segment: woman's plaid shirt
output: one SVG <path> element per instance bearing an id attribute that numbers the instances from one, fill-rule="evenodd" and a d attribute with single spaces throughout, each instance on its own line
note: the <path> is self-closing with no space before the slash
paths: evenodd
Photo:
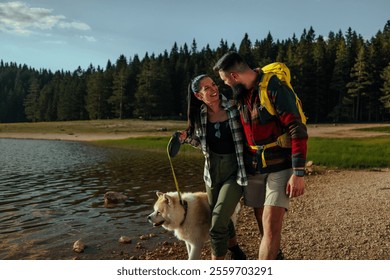
<path id="1" fill-rule="evenodd" d="M 221 104 L 222 108 L 227 111 L 229 123 L 235 147 L 237 161 L 238 165 L 237 176 L 237 183 L 242 186 L 246 186 L 248 183 L 244 164 L 243 155 L 244 139 L 242 127 L 240 119 L 240 115 L 235 103 L 233 100 L 228 100 L 221 94 Z M 212 183 L 210 173 L 210 163 L 209 146 L 207 145 L 206 136 L 207 114 L 207 106 L 203 104 L 200 111 L 201 126 L 196 128 L 194 137 L 189 137 L 185 142 L 190 144 L 195 147 L 201 146 L 201 149 L 205 157 L 204 174 L 204 179 L 206 186 L 211 187 Z"/>

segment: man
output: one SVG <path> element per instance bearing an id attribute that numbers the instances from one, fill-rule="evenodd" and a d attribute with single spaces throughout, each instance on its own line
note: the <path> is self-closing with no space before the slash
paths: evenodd
<path id="1" fill-rule="evenodd" d="M 271 101 L 275 114 L 270 114 L 266 107 L 260 105 L 259 93 L 265 93 L 258 88 L 265 75 L 261 70 L 252 70 L 237 52 L 228 52 L 218 61 L 214 67 L 225 84 L 233 88 L 233 95 L 237 102 L 246 138 L 247 146 L 252 164 L 248 164 L 248 176 L 249 184 L 244 189 L 244 199 L 247 206 L 253 207 L 262 237 L 259 250 L 259 259 L 283 259 L 280 248 L 282 225 L 284 215 L 289 206 L 289 199 L 303 194 L 305 185 L 304 178 L 308 137 L 306 127 L 302 120 L 296 100 L 294 92 L 274 75 L 270 78 L 266 88 L 267 98 Z M 290 136 L 289 147 L 272 144 L 282 135 Z"/>

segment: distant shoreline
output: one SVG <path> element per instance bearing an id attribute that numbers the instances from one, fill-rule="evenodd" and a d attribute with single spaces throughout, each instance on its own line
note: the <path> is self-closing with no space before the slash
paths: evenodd
<path id="1" fill-rule="evenodd" d="M 39 133 L 13 132 L 6 132 L 4 133 L 0 132 L 0 139 L 14 139 L 37 140 L 49 140 L 68 141 L 87 142 L 91 142 L 105 140 L 117 140 L 131 138 L 153 136 L 170 136 L 170 133 L 138 133 L 140 132 L 115 134 L 105 133 L 94 133 L 88 134 L 82 133 L 72 134 L 48 133 Z"/>
<path id="2" fill-rule="evenodd" d="M 155 121 L 151 121 L 136 119 L 129 119 L 127 120 L 102 120 L 80 121 L 52 122 L 28 123 L 0 123 L 0 138 L 28 139 L 51 140 L 77 141 L 86 142 L 104 140 L 115 140 L 138 137 L 157 136 L 169 137 L 174 131 L 184 129 L 186 125 L 186 121 L 159 120 Z"/>
<path id="3" fill-rule="evenodd" d="M 14 123 L 6 124 L 0 123 L 0 138 L 55 140 L 89 142 L 104 140 L 116 140 L 139 137 L 170 137 L 174 131 L 186 129 L 186 121 L 159 120 L 155 121 L 150 121 L 135 119 L 129 120 L 104 120 L 82 121 L 53 122 L 31 123 Z M 389 136 L 389 133 L 377 131 L 366 131 L 357 129 L 390 126 L 390 123 L 364 123 L 360 124 L 311 124 L 307 125 L 309 137 L 340 138 L 354 138 L 384 136 Z"/>

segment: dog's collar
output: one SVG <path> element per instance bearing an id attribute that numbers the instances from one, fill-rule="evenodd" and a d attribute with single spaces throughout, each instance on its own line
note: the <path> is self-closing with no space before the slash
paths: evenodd
<path id="1" fill-rule="evenodd" d="M 183 200 L 179 203 L 183 206 L 185 213 L 184 211 L 184 216 L 182 222 L 181 221 L 180 225 L 181 227 L 184 223 L 185 222 L 188 210 L 188 205 L 187 201 Z"/>

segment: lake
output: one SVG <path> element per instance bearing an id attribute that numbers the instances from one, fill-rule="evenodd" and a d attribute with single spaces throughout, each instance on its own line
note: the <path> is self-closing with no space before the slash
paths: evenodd
<path id="1" fill-rule="evenodd" d="M 146 217 L 152 210 L 157 191 L 176 191 L 168 159 L 165 153 L 135 150 L 110 149 L 80 142 L 34 140 L 0 139 L 0 259 L 71 259 L 77 257 L 72 250 L 72 243 L 81 238 L 88 246 L 82 258 L 89 259 L 101 259 L 107 257 L 107 250 L 123 250 L 131 254 L 140 235 L 152 233 L 159 235 L 163 234 L 161 228 L 155 229 L 147 222 Z M 202 178 L 204 160 L 179 153 L 173 162 L 181 191 L 196 191 L 205 189 Z M 108 209 L 104 205 L 104 194 L 108 191 L 115 191 L 127 194 L 128 200 Z M 136 241 L 126 247 L 117 241 L 121 235 L 129 236 Z"/>

